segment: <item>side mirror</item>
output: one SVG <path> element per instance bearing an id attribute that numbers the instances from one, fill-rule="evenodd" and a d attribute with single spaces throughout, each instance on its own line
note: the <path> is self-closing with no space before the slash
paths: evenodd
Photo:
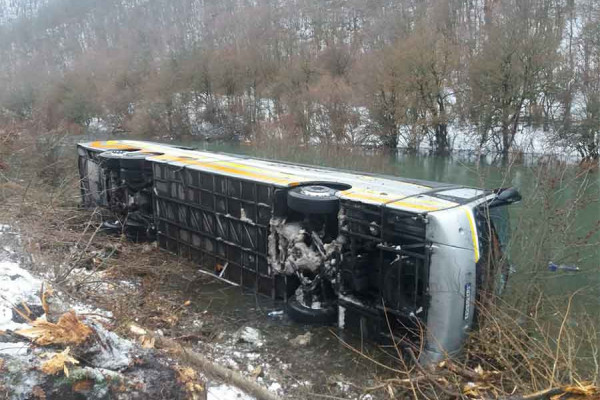
<path id="1" fill-rule="evenodd" d="M 495 192 L 497 192 L 497 196 L 488 203 L 488 207 L 495 207 L 505 205 L 513 204 L 518 202 L 523 198 L 516 188 L 512 187 L 509 188 L 499 189 Z"/>
<path id="2" fill-rule="evenodd" d="M 498 200 L 511 204 L 519 201 L 523 198 L 522 197 L 518 190 L 513 187 L 510 187 L 499 192 L 498 196 Z"/>

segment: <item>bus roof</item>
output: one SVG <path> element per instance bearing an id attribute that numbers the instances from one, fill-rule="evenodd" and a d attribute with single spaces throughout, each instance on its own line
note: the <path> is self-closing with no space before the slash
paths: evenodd
<path id="1" fill-rule="evenodd" d="M 379 175 L 261 159 L 252 157 L 188 149 L 170 145 L 144 141 L 124 140 L 109 140 L 80 143 L 81 147 L 94 151 L 122 150 L 147 152 L 149 161 L 163 163 L 252 181 L 265 183 L 280 187 L 292 187 L 309 183 L 338 184 L 348 185 L 349 189 L 341 189 L 338 193 L 339 198 L 389 208 L 419 213 L 433 212 L 466 204 L 489 194 L 489 191 L 457 185 L 401 178 L 394 176 Z"/>

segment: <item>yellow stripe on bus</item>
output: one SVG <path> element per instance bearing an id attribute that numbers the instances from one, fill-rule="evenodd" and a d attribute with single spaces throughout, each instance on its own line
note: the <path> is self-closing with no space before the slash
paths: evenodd
<path id="1" fill-rule="evenodd" d="M 89 145 L 92 147 L 100 149 L 119 150 L 137 150 L 140 148 L 125 144 L 123 144 L 119 141 L 111 140 L 109 141 L 104 141 L 106 142 L 98 141 L 93 142 Z"/>
<path id="2" fill-rule="evenodd" d="M 292 187 L 297 186 L 304 181 L 308 181 L 308 178 L 302 178 L 284 174 L 276 171 L 266 171 L 257 167 L 219 159 L 215 157 L 197 155 L 193 157 L 165 154 L 148 157 L 152 160 L 169 161 L 198 166 L 207 169 L 236 175 L 270 183 L 275 183 Z M 391 195 L 380 195 L 369 190 L 349 191 L 340 192 L 343 197 L 361 200 L 368 200 L 380 204 L 388 204 L 411 209 L 427 211 L 435 211 L 452 206 L 457 204 L 441 204 L 435 200 L 410 198 L 406 200 L 392 201 L 396 198 L 405 196 L 399 194 Z M 152 151 L 161 152 L 166 150 L 160 146 L 141 142 L 134 145 L 127 144 L 117 140 L 97 141 L 90 143 L 91 147 L 102 149 Z M 412 186 L 421 186 L 416 184 Z"/>
<path id="3" fill-rule="evenodd" d="M 386 195 L 387 196 L 382 196 L 373 194 L 369 194 L 364 192 L 350 191 L 344 191 L 339 194 L 343 197 L 353 198 L 361 200 L 369 200 L 382 203 L 389 201 L 394 199 Z"/>
<path id="4" fill-rule="evenodd" d="M 464 210 L 467 216 L 467 218 L 469 222 L 471 233 L 471 235 L 474 251 L 475 262 L 477 263 L 480 257 L 478 241 L 475 222 L 474 223 L 474 218 L 471 210 L 465 207 Z"/>
<path id="5" fill-rule="evenodd" d="M 389 196 L 380 196 L 368 194 L 360 192 L 341 192 L 342 197 L 343 197 L 361 200 L 369 200 L 377 202 L 383 204 L 388 202 L 394 199 Z M 444 207 L 436 206 L 430 206 L 422 204 L 417 204 L 407 201 L 398 200 L 390 203 L 387 205 L 393 205 L 420 210 L 429 211 L 436 211 L 441 209 Z"/>
<path id="6" fill-rule="evenodd" d="M 389 204 L 390 205 L 400 206 L 402 207 L 411 208 L 419 210 L 430 211 L 436 211 L 441 209 L 444 207 L 435 206 L 431 206 L 416 204 L 404 201 L 397 201 Z"/>
<path id="7" fill-rule="evenodd" d="M 226 161 L 204 162 L 193 158 L 165 155 L 154 157 L 152 159 L 167 161 L 180 162 L 186 164 L 193 165 L 208 169 L 242 176 L 256 179 L 272 183 L 276 183 L 294 186 L 298 184 L 295 178 L 286 176 L 277 177 L 258 172 L 247 171 L 250 169 L 261 171 L 260 169 Z"/>

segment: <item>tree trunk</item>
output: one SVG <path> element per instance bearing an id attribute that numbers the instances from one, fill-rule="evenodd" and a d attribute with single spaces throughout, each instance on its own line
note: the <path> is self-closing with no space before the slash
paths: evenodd
<path id="1" fill-rule="evenodd" d="M 507 124 L 503 124 L 502 131 L 502 145 L 501 150 L 502 162 L 505 163 L 507 162 L 509 157 L 510 143 L 509 137 L 510 135 L 510 130 L 508 125 Z"/>
<path id="2" fill-rule="evenodd" d="M 383 146 L 388 149 L 392 150 L 396 150 L 398 146 L 398 135 L 396 130 L 394 126 L 390 127 L 386 127 L 385 132 L 382 136 L 382 138 Z"/>
<path id="3" fill-rule="evenodd" d="M 494 0 L 485 0 L 484 5 L 484 22 L 486 27 L 490 26 L 493 21 L 493 16 Z"/>
<path id="4" fill-rule="evenodd" d="M 436 125 L 435 130 L 435 136 L 436 144 L 435 153 L 436 155 L 445 156 L 449 154 L 449 146 L 447 130 L 447 123 L 441 123 Z"/>
<path id="5" fill-rule="evenodd" d="M 435 154 L 438 155 L 445 156 L 449 154 L 450 148 L 449 144 L 444 100 L 442 96 L 438 94 L 437 99 L 438 112 L 435 113 L 435 115 L 438 120 L 435 126 Z"/>

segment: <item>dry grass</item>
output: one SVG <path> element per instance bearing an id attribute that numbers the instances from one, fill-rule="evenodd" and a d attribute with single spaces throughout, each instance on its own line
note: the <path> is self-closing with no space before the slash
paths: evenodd
<path id="1" fill-rule="evenodd" d="M 583 290 L 569 296 L 565 303 L 539 295 L 538 307 L 554 307 L 550 316 L 541 312 L 527 315 L 506 303 L 491 303 L 491 308 L 479 308 L 479 312 L 484 314 L 480 327 L 472 332 L 461 355 L 430 366 L 421 366 L 418 360 L 418 350 L 410 347 L 394 346 L 393 361 L 372 357 L 363 353 L 342 341 L 349 348 L 369 360 L 388 376 L 391 371 L 392 378 L 381 378 L 379 384 L 363 389 L 367 392 L 377 393 L 391 399 L 406 395 L 421 399 L 436 399 L 445 398 L 525 400 L 542 399 L 600 399 L 600 371 L 599 367 L 600 341 L 597 315 L 588 315 L 581 312 L 573 314 L 573 297 L 586 295 Z"/>
<path id="2" fill-rule="evenodd" d="M 535 391 L 549 387 L 569 385 L 586 382 L 598 384 L 599 370 L 598 359 L 600 340 L 597 329 L 598 323 L 597 315 L 588 315 L 582 310 L 577 313 L 573 313 L 573 301 L 576 296 L 583 296 L 585 291 L 579 290 L 557 305 L 554 300 L 541 294 L 537 306 L 540 310 L 527 314 L 505 304 L 498 305 L 491 309 L 481 310 L 485 314 L 486 322 L 478 331 L 473 334 L 468 345 L 468 362 L 472 365 L 476 363 L 486 368 L 508 373 L 512 378 L 511 384 L 503 384 L 501 389 L 506 392 L 511 392 L 516 387 L 525 387 Z M 542 314 L 541 307 L 547 308 Z"/>

